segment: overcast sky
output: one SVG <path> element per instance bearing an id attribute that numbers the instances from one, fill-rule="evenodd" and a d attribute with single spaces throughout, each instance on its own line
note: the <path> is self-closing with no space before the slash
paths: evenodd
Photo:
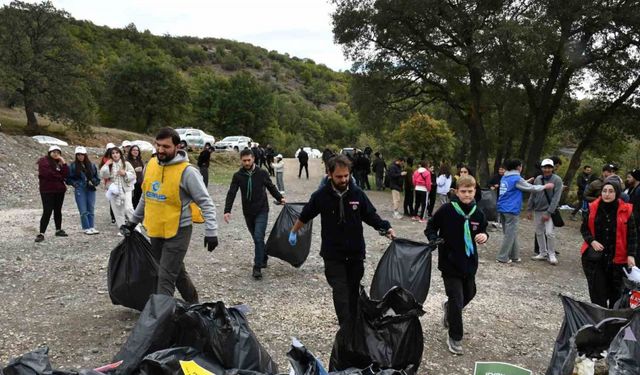
<path id="1" fill-rule="evenodd" d="M 133 22 L 140 31 L 147 29 L 157 35 L 165 34 L 223 38 L 246 42 L 271 50 L 275 50 L 302 58 L 310 58 L 335 70 L 344 70 L 350 68 L 350 63 L 344 59 L 340 47 L 333 43 L 332 27 L 330 15 L 334 7 L 326 0 L 130 0 L 53 0 L 54 7 L 66 10 L 76 19 L 89 20 L 98 25 L 104 25 L 115 28 L 121 28 Z M 10 1 L 0 0 L 0 4 L 7 5 Z"/>

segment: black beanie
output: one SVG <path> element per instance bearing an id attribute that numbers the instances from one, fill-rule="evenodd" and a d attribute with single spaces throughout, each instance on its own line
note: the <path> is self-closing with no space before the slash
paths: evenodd
<path id="1" fill-rule="evenodd" d="M 636 181 L 640 181 L 640 169 L 634 169 L 629 173 Z"/>

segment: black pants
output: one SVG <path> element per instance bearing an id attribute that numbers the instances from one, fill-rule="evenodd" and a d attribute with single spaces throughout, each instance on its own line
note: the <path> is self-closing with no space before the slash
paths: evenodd
<path id="1" fill-rule="evenodd" d="M 136 182 L 132 195 L 132 200 L 134 211 L 137 206 L 140 200 L 142 194 L 141 183 Z"/>
<path id="2" fill-rule="evenodd" d="M 369 176 L 369 174 L 365 172 L 363 175 L 364 181 L 364 187 L 363 189 L 371 190 L 371 188 L 368 176 Z"/>
<path id="3" fill-rule="evenodd" d="M 324 260 L 325 274 L 327 281 L 331 287 L 335 311 L 339 322 L 341 326 L 348 321 L 356 317 L 358 303 L 360 282 L 364 273 L 364 263 L 362 259 L 356 258 L 345 260 Z"/>
<path id="4" fill-rule="evenodd" d="M 205 187 L 208 187 L 209 179 L 209 168 L 204 166 L 200 166 L 199 169 L 204 181 Z M 134 202 L 134 206 L 135 208 L 135 204 Z"/>
<path id="5" fill-rule="evenodd" d="M 378 191 L 383 191 L 385 190 L 384 183 L 384 174 L 382 173 L 376 173 L 375 175 L 376 183 L 376 187 Z"/>
<path id="6" fill-rule="evenodd" d="M 427 206 L 427 191 L 423 191 L 415 190 L 415 198 L 414 215 L 418 215 L 421 219 L 425 217 L 424 216 Z"/>
<path id="7" fill-rule="evenodd" d="M 40 233 L 44 234 L 49 224 L 52 213 L 53 213 L 55 226 L 56 230 L 62 230 L 62 208 L 64 200 L 65 195 L 64 191 L 59 193 L 40 193 L 43 207 L 43 213 L 40 222 Z"/>
<path id="8" fill-rule="evenodd" d="M 611 309 L 617 300 L 622 296 L 623 290 L 623 280 L 624 274 L 622 270 L 623 265 L 608 264 L 608 260 L 598 261 L 592 261 L 582 258 L 582 264 L 584 273 L 587 280 L 589 293 L 591 302 L 600 306 Z"/>
<path id="9" fill-rule="evenodd" d="M 415 213 L 413 209 L 414 197 L 414 193 L 413 188 L 409 190 L 405 189 L 404 194 L 404 214 L 410 216 L 415 216 Z"/>
<path id="10" fill-rule="evenodd" d="M 189 303 L 198 303 L 198 295 L 196 289 L 187 272 L 184 265 L 184 258 L 187 252 L 192 232 L 192 226 L 178 228 L 177 235 L 169 239 L 157 238 L 150 238 L 151 242 L 153 256 L 158 262 L 158 280 L 156 293 L 174 297 L 173 296 L 176 287 L 185 301 Z"/>
<path id="11" fill-rule="evenodd" d="M 449 337 L 457 341 L 462 340 L 463 334 L 463 326 L 462 311 L 465 306 L 473 299 L 476 294 L 475 276 L 459 277 L 455 277 L 442 275 L 446 294 L 448 298 L 447 309 L 447 318 L 449 329 Z"/>
<path id="12" fill-rule="evenodd" d="M 437 195 L 437 191 L 435 187 L 436 186 L 432 186 L 432 190 L 430 191 L 428 196 L 429 200 L 428 207 L 428 215 L 431 216 L 432 216 L 435 203 Z"/>
<path id="13" fill-rule="evenodd" d="M 299 172 L 298 176 L 300 179 L 302 172 L 303 168 L 304 168 L 306 175 L 307 180 L 309 177 L 308 167 L 308 163 L 300 163 Z"/>
<path id="14" fill-rule="evenodd" d="M 358 185 L 363 191 L 364 189 L 365 191 L 367 182 L 366 183 L 367 178 L 366 173 L 362 171 L 357 171 L 354 175 L 356 179 Z"/>

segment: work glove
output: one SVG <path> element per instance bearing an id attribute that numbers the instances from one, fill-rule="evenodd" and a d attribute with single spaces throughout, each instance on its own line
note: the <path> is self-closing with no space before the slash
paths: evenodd
<path id="1" fill-rule="evenodd" d="M 206 236 L 204 239 L 204 243 L 205 249 L 206 249 L 210 252 L 212 252 L 218 245 L 218 240 L 217 236 Z"/>
<path id="2" fill-rule="evenodd" d="M 295 232 L 290 232 L 288 240 L 290 245 L 293 247 L 294 246 L 297 244 L 297 233 Z"/>
<path id="3" fill-rule="evenodd" d="M 139 223 L 130 222 L 128 220 L 125 224 L 121 225 L 119 229 L 121 234 L 124 236 L 130 236 L 133 232 L 138 224 Z"/>

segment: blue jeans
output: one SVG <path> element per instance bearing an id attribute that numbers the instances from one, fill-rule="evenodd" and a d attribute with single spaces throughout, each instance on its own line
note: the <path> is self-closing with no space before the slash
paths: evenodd
<path id="1" fill-rule="evenodd" d="M 268 211 L 263 211 L 255 215 L 245 216 L 245 221 L 253 239 L 255 248 L 254 253 L 255 253 L 254 260 L 254 267 L 263 267 L 267 262 L 267 256 L 265 253 L 265 236 L 268 217 Z"/>
<path id="2" fill-rule="evenodd" d="M 76 202 L 80 215 L 81 221 L 81 225 L 83 230 L 94 228 L 94 211 L 96 196 L 96 192 L 87 190 L 86 188 L 79 187 L 75 189 L 75 194 L 74 194 Z"/>

